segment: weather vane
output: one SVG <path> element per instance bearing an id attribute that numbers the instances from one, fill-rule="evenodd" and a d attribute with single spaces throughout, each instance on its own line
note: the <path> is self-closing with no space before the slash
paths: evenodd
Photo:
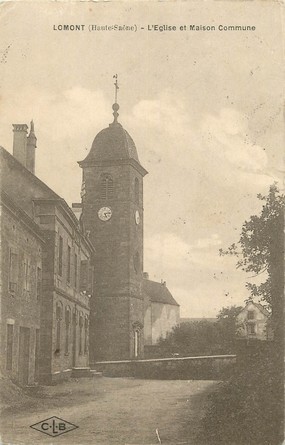
<path id="1" fill-rule="evenodd" d="M 118 82 L 118 74 L 114 74 L 116 75 L 113 75 L 114 80 L 115 78 L 115 84 L 114 82 L 115 88 L 115 103 L 117 103 L 117 93 L 119 89 Z"/>

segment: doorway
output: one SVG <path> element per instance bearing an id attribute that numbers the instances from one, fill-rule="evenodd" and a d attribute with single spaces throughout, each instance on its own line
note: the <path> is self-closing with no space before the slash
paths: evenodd
<path id="1" fill-rule="evenodd" d="M 29 380 L 29 369 L 30 347 L 30 328 L 20 327 L 19 338 L 19 359 L 18 363 L 19 379 L 19 383 L 24 386 L 28 384 Z"/>
<path id="2" fill-rule="evenodd" d="M 35 334 L 36 334 L 35 339 L 35 381 L 38 382 L 39 380 L 40 359 L 40 330 L 38 329 L 36 329 Z"/>
<path id="3" fill-rule="evenodd" d="M 77 354 L 76 345 L 76 323 L 77 319 L 75 310 L 73 313 L 72 321 L 73 327 L 72 326 L 73 331 L 73 335 L 72 352 L 72 366 L 75 367 L 76 365 L 76 352 Z"/>

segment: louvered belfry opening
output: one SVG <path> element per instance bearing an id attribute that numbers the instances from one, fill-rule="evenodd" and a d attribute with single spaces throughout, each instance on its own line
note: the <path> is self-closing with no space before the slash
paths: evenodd
<path id="1" fill-rule="evenodd" d="M 101 199 L 107 200 L 105 199 L 111 199 L 113 196 L 114 187 L 113 184 L 113 180 L 110 174 L 103 174 L 101 179 L 100 188 L 100 193 Z"/>

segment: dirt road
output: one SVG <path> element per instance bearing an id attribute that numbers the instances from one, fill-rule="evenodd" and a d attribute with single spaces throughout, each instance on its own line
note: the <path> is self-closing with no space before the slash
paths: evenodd
<path id="1" fill-rule="evenodd" d="M 15 408 L 6 410 L 1 417 L 1 428 L 2 444 L 68 444 L 81 445 L 85 444 L 102 445 L 125 444 L 159 444 L 160 438 L 162 444 L 184 444 L 199 445 L 199 439 L 200 421 L 204 411 L 207 393 L 218 383 L 205 381 L 170 381 L 142 380 L 122 378 L 104 378 L 72 380 L 56 386 L 42 388 L 36 391 L 32 397 L 19 403 Z M 57 416 L 78 426 L 79 428 L 55 438 L 46 435 L 30 428 L 29 426 L 52 416 Z"/>

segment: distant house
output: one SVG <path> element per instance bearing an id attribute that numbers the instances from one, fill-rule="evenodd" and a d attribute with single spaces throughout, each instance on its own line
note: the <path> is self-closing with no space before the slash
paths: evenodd
<path id="1" fill-rule="evenodd" d="M 258 303 L 253 302 L 249 302 L 241 311 L 237 316 L 236 320 L 237 324 L 237 336 L 240 338 L 256 339 L 263 340 L 267 340 L 271 339 L 272 335 L 269 325 L 270 313 L 265 307 Z"/>

